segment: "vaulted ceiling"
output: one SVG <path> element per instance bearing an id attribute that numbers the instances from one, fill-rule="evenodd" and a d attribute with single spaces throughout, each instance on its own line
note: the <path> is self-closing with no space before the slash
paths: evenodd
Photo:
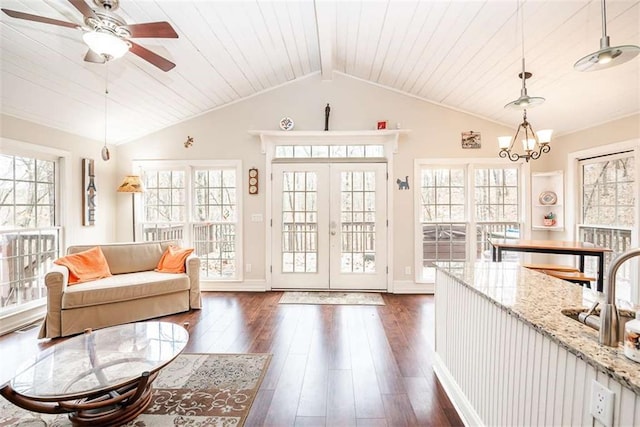
<path id="1" fill-rule="evenodd" d="M 337 72 L 514 127 L 514 112 L 502 107 L 520 95 L 520 73 L 523 41 L 520 16 L 524 16 L 524 51 L 528 70 L 534 74 L 527 82 L 528 95 L 546 97 L 546 102 L 529 113 L 537 127 L 554 128 L 560 135 L 640 112 L 640 57 L 612 69 L 585 73 L 574 71 L 573 62 L 598 48 L 602 33 L 600 0 L 530 0 L 523 3 L 521 15 L 516 0 L 422 1 L 377 0 L 345 1 L 317 0 L 282 1 L 156 0 L 122 0 L 116 12 L 129 24 L 167 20 L 179 35 L 178 39 L 135 38 L 136 42 L 178 64 L 166 73 L 131 53 L 106 65 L 83 61 L 87 48 L 82 39 L 82 30 L 16 19 L 0 13 L 1 83 L 1 113 L 102 141 L 104 137 L 105 103 L 105 80 L 108 70 L 108 142 L 125 142 L 245 98 L 317 72 L 330 81 Z M 640 0 L 608 0 L 607 5 L 607 32 L 613 45 L 640 45 Z M 82 14 L 67 0 L 2 0 L 2 7 L 82 25 Z M 92 0 L 85 0 L 97 9 Z"/>

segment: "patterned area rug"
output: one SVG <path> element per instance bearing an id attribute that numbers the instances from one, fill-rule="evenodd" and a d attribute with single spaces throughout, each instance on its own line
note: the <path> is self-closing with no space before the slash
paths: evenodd
<path id="1" fill-rule="evenodd" d="M 285 292 L 278 303 L 283 304 L 306 304 L 349 305 L 386 305 L 380 293 L 336 292 Z"/>
<path id="2" fill-rule="evenodd" d="M 271 354 L 181 354 L 170 364 L 163 369 L 153 384 L 153 394 L 152 401 L 144 413 L 124 426 L 133 427 L 170 426 L 242 426 L 245 421 L 271 359 Z M 0 396 L 0 426 L 70 426 L 71 424 L 66 415 L 52 415 L 29 412 L 16 407 Z"/>

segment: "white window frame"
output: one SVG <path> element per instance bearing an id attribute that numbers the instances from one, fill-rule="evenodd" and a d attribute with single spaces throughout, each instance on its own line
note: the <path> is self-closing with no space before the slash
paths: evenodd
<path id="1" fill-rule="evenodd" d="M 65 226 L 68 219 L 66 213 L 61 207 L 71 205 L 69 192 L 61 192 L 60 188 L 70 188 L 72 181 L 72 173 L 70 165 L 71 153 L 68 151 L 6 138 L 0 137 L 0 153 L 15 156 L 22 156 L 54 161 L 56 162 L 55 181 L 55 216 L 54 227 L 60 228 L 59 239 L 59 246 L 60 250 L 66 247 L 65 238 Z M 34 322 L 43 317 L 46 312 L 46 296 L 20 306 L 0 316 L 0 335 L 7 333 Z"/>
<path id="2" fill-rule="evenodd" d="M 133 174 L 141 175 L 142 171 L 177 169 L 185 170 L 185 200 L 186 212 L 184 232 L 183 238 L 186 244 L 192 245 L 191 227 L 196 221 L 193 214 L 193 203 L 194 197 L 193 174 L 195 169 L 215 169 L 219 168 L 230 169 L 235 169 L 236 175 L 236 224 L 235 253 L 236 273 L 234 278 L 201 278 L 202 282 L 220 283 L 225 282 L 231 283 L 242 282 L 244 269 L 243 256 L 243 198 L 245 185 L 242 170 L 242 162 L 238 160 L 134 160 L 133 164 Z M 136 217 L 135 222 L 136 238 L 142 238 L 141 231 L 142 205 L 140 209 L 136 209 Z"/>
<path id="3" fill-rule="evenodd" d="M 469 158 L 428 159 L 422 158 L 414 160 L 414 183 L 416 183 L 414 194 L 414 277 L 416 283 L 420 284 L 433 285 L 432 281 L 425 280 L 422 274 L 423 268 L 422 251 L 423 253 L 422 223 L 420 222 L 421 196 L 418 185 L 421 181 L 421 172 L 424 167 L 434 168 L 463 167 L 465 171 L 466 190 L 465 207 L 466 217 L 464 221 L 468 226 L 468 237 L 466 252 L 466 260 L 474 259 L 477 246 L 476 232 L 470 232 L 475 229 L 478 223 L 474 206 L 475 188 L 475 169 L 488 168 L 517 167 L 519 171 L 520 192 L 519 197 L 519 211 L 520 235 L 522 239 L 528 239 L 530 235 L 530 227 L 527 226 L 530 220 L 526 202 L 530 191 L 530 168 L 528 163 L 520 162 L 505 163 L 504 159 L 482 158 L 477 159 Z"/>
<path id="4" fill-rule="evenodd" d="M 640 139 L 632 139 L 568 153 L 567 158 L 567 188 L 578 190 L 568 192 L 566 208 L 566 227 L 568 240 L 575 240 L 579 234 L 579 222 L 582 218 L 581 175 L 580 160 L 593 157 L 605 156 L 625 151 L 632 151 L 635 158 L 636 178 L 634 192 L 639 195 L 640 189 Z M 635 204 L 635 219 L 631 235 L 632 240 L 631 247 L 640 247 L 640 197 L 636 197 Z M 631 283 L 637 283 L 640 278 L 640 261 L 636 260 L 637 268 L 631 271 Z M 640 303 L 640 291 L 637 286 L 631 286 L 631 300 L 636 304 Z M 605 271 L 609 267 L 605 265 Z"/>

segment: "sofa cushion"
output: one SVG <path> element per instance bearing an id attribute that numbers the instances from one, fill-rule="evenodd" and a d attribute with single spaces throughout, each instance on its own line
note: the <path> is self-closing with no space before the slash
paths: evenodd
<path id="1" fill-rule="evenodd" d="M 100 248 L 98 246 L 85 251 L 79 252 L 56 259 L 54 263 L 68 268 L 69 272 L 69 285 L 95 280 L 111 276 L 111 273 L 107 262 Z"/>
<path id="2" fill-rule="evenodd" d="M 111 274 L 117 275 L 118 274 L 147 271 L 155 269 L 163 253 L 164 249 L 163 245 L 159 242 L 145 242 L 143 243 L 109 244 L 99 245 L 108 263 Z M 67 250 L 68 254 L 80 252 L 91 248 L 93 246 L 70 246 Z"/>
<path id="3" fill-rule="evenodd" d="M 185 274 L 174 274 L 149 271 L 116 275 L 110 277 L 67 287 L 62 296 L 62 309 L 67 309 L 97 305 L 142 298 L 188 290 L 190 286 L 189 277 Z"/>
<path id="4" fill-rule="evenodd" d="M 168 273 L 184 273 L 186 270 L 185 265 L 185 261 L 187 258 L 194 250 L 193 248 L 181 248 L 177 246 L 169 246 L 164 252 L 155 270 L 156 271 Z"/>

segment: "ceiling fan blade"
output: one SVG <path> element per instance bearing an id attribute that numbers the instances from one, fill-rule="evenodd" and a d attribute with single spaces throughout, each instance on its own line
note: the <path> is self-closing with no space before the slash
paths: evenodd
<path id="1" fill-rule="evenodd" d="M 162 70 L 166 72 L 169 71 L 175 67 L 175 64 L 159 55 L 129 40 L 128 41 L 131 45 L 130 51 L 141 58 L 149 62 Z"/>
<path id="2" fill-rule="evenodd" d="M 79 25 L 72 23 L 44 17 L 40 16 L 12 10 L 2 8 L 1 10 L 10 17 L 49 24 L 71 28 L 81 28 Z"/>
<path id="3" fill-rule="evenodd" d="M 103 56 L 96 53 L 93 50 L 89 49 L 88 50 L 84 58 L 84 61 L 94 63 L 105 63 L 106 61 L 104 57 Z"/>
<path id="4" fill-rule="evenodd" d="M 84 0 L 67 0 L 86 18 L 92 18 L 98 21 L 100 21 L 100 19 L 91 8 Z"/>
<path id="5" fill-rule="evenodd" d="M 132 38 L 178 38 L 178 35 L 170 24 L 167 22 L 161 21 L 163 22 L 154 22 L 137 24 L 127 25 L 123 25 L 122 27 L 130 32 Z"/>

